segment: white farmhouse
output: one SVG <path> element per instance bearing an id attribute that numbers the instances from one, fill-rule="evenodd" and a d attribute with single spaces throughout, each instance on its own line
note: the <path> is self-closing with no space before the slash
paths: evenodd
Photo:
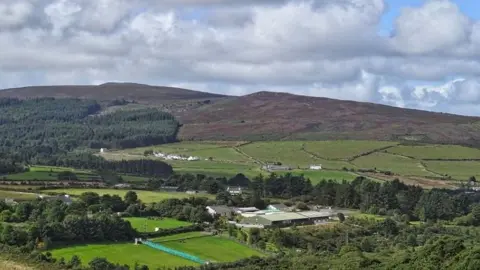
<path id="1" fill-rule="evenodd" d="M 309 169 L 312 170 L 321 170 L 322 169 L 322 165 L 310 165 Z"/>

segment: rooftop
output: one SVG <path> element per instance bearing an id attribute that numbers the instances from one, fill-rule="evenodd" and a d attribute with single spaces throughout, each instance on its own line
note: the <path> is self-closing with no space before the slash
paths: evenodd
<path id="1" fill-rule="evenodd" d="M 299 213 L 290 212 L 286 213 L 278 213 L 261 216 L 264 218 L 270 221 L 275 221 L 290 220 L 307 219 L 308 217 L 298 214 Z"/>
<path id="2" fill-rule="evenodd" d="M 333 214 L 329 211 L 306 211 L 302 212 L 296 212 L 299 214 L 305 216 L 309 218 L 326 217 L 328 217 L 332 215 Z"/>

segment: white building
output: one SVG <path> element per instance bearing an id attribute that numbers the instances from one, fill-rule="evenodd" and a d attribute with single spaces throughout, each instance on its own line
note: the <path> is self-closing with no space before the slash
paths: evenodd
<path id="1" fill-rule="evenodd" d="M 238 195 L 242 194 L 242 188 L 240 187 L 227 187 L 227 192 L 228 192 L 232 195 Z"/>
<path id="2" fill-rule="evenodd" d="M 190 158 L 189 156 L 187 160 L 190 161 L 197 161 L 200 159 L 198 157 L 190 156 Z"/>
<path id="3" fill-rule="evenodd" d="M 100 153 L 104 153 L 108 150 L 106 148 L 100 148 Z"/>
<path id="4" fill-rule="evenodd" d="M 312 170 L 321 170 L 322 169 L 322 165 L 310 165 L 309 169 Z"/>

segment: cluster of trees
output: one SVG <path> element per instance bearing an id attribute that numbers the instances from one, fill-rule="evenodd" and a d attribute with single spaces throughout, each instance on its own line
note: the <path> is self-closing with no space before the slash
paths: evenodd
<path id="1" fill-rule="evenodd" d="M 35 164 L 50 166 L 69 167 L 79 169 L 83 169 L 94 170 L 100 172 L 114 172 L 120 174 L 127 174 L 157 177 L 169 177 L 173 172 L 171 165 L 159 160 L 142 159 L 140 160 L 123 160 L 119 161 L 111 160 L 106 160 L 103 158 L 85 153 L 67 154 L 69 155 L 53 156 L 35 161 Z"/>
<path id="2" fill-rule="evenodd" d="M 0 175 L 5 174 L 9 174 L 18 173 L 26 171 L 26 167 L 13 161 L 0 160 Z"/>
<path id="3" fill-rule="evenodd" d="M 252 191 L 260 197 L 271 196 L 290 198 L 294 201 L 301 201 L 307 203 L 329 206 L 358 209 L 371 214 L 391 215 L 395 212 L 407 215 L 411 219 L 424 220 L 452 220 L 457 217 L 464 216 L 471 210 L 473 205 L 480 200 L 480 193 L 469 193 L 462 190 L 448 190 L 442 189 L 424 190 L 418 186 L 407 185 L 397 180 L 381 183 L 372 181 L 362 177 L 358 177 L 352 182 L 339 182 L 328 180 L 322 180 L 316 185 L 312 187 L 310 181 L 300 176 L 292 176 L 288 174 L 281 176 L 273 174 L 265 179 L 260 176 L 254 178 L 251 184 Z"/>
<path id="4" fill-rule="evenodd" d="M 8 157 L 20 162 L 31 162 L 35 159 L 40 160 L 54 155 L 67 153 L 80 147 L 101 148 L 125 148 L 145 146 L 176 141 L 176 136 L 178 129 L 178 123 L 171 114 L 154 109 L 120 110 L 105 114 L 100 113 L 101 105 L 95 101 L 80 99 L 66 99 L 40 98 L 25 100 L 2 98 L 0 102 L 0 136 L 2 140 L 0 144 L 0 152 L 4 157 Z"/>

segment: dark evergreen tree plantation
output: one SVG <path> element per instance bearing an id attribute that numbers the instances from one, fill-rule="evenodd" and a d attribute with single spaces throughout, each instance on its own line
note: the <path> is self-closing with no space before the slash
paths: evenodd
<path id="1" fill-rule="evenodd" d="M 9 98 L 2 98 L 0 104 L 0 158 L 24 162 L 31 162 L 70 152 L 78 148 L 126 148 L 137 147 L 174 142 L 178 128 L 178 123 L 172 115 L 152 108 L 133 110 L 119 110 L 107 113 L 102 112 L 102 106 L 95 101 L 80 99 L 66 99 L 40 98 L 25 100 Z"/>

